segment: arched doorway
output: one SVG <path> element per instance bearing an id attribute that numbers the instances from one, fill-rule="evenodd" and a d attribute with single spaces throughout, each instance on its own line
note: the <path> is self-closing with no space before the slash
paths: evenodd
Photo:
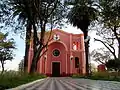
<path id="1" fill-rule="evenodd" d="M 47 52 L 49 57 L 48 64 L 47 63 L 48 69 L 49 69 L 52 76 L 54 77 L 58 77 L 62 75 L 64 73 L 66 73 L 66 68 L 67 70 L 66 66 L 67 68 L 66 63 L 66 59 L 67 61 L 66 57 L 67 57 L 66 53 L 66 49 L 63 43 L 59 42 L 52 42 L 49 46 L 48 51 L 49 52 Z"/>
<path id="2" fill-rule="evenodd" d="M 80 65 L 79 58 L 77 57 L 75 57 L 75 68 L 77 69 L 77 73 L 80 73 Z"/>
<path id="3" fill-rule="evenodd" d="M 52 76 L 55 77 L 59 77 L 60 75 L 60 62 L 52 62 Z"/>

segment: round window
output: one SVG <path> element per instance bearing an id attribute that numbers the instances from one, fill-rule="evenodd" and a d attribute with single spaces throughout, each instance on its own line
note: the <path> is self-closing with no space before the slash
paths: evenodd
<path id="1" fill-rule="evenodd" d="M 53 51 L 53 55 L 55 56 L 59 56 L 60 55 L 60 51 L 56 49 Z"/>

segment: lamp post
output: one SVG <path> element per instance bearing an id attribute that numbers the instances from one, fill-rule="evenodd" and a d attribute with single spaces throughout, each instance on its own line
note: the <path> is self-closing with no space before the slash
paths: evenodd
<path id="1" fill-rule="evenodd" d="M 87 37 L 84 41 L 87 47 L 85 47 L 85 50 L 86 54 L 85 52 L 86 56 L 86 75 L 89 75 L 90 71 L 89 65 L 90 57 L 89 52 L 89 48 L 90 36 L 87 36 Z"/>
<path id="2" fill-rule="evenodd" d="M 70 57 L 70 60 L 74 59 L 73 58 L 72 54 Z"/>

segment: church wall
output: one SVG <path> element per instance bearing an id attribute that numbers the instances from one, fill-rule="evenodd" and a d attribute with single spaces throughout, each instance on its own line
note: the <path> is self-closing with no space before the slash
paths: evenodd
<path id="1" fill-rule="evenodd" d="M 68 76 L 72 74 L 74 74 L 81 73 L 79 74 L 85 73 L 85 56 L 83 38 L 83 34 L 70 34 L 63 31 L 57 30 L 53 30 L 54 33 L 51 37 L 52 40 L 50 41 L 48 46 L 48 50 L 41 58 L 38 63 L 37 68 L 37 72 L 48 75 L 48 76 L 52 76 L 52 62 L 60 62 L 60 75 L 63 76 Z M 28 67 L 28 71 L 29 73 L 31 61 L 33 56 L 33 52 L 31 48 L 29 52 L 30 53 L 29 58 Z M 78 68 L 75 68 L 75 57 L 78 57 L 79 59 L 80 66 L 79 69 L 80 69 L 78 73 Z M 58 49 L 60 51 L 60 55 L 56 57 L 53 55 L 53 51 L 54 49 Z M 60 40 L 53 40 L 53 35 L 55 35 L 56 34 L 60 36 Z M 78 46 L 77 50 L 74 50 L 73 47 L 73 42 L 78 42 L 77 48 Z M 73 56 L 72 60 L 71 57 L 71 56 Z"/>

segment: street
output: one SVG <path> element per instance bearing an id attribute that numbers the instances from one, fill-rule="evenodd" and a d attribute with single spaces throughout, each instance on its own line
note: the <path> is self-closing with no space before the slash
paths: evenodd
<path id="1" fill-rule="evenodd" d="M 20 90 L 120 90 L 120 82 L 108 81 L 93 80 L 85 79 L 73 79 L 69 77 L 51 77 L 49 78 L 48 78 L 42 81 L 36 83 L 32 85 L 26 87 Z"/>

